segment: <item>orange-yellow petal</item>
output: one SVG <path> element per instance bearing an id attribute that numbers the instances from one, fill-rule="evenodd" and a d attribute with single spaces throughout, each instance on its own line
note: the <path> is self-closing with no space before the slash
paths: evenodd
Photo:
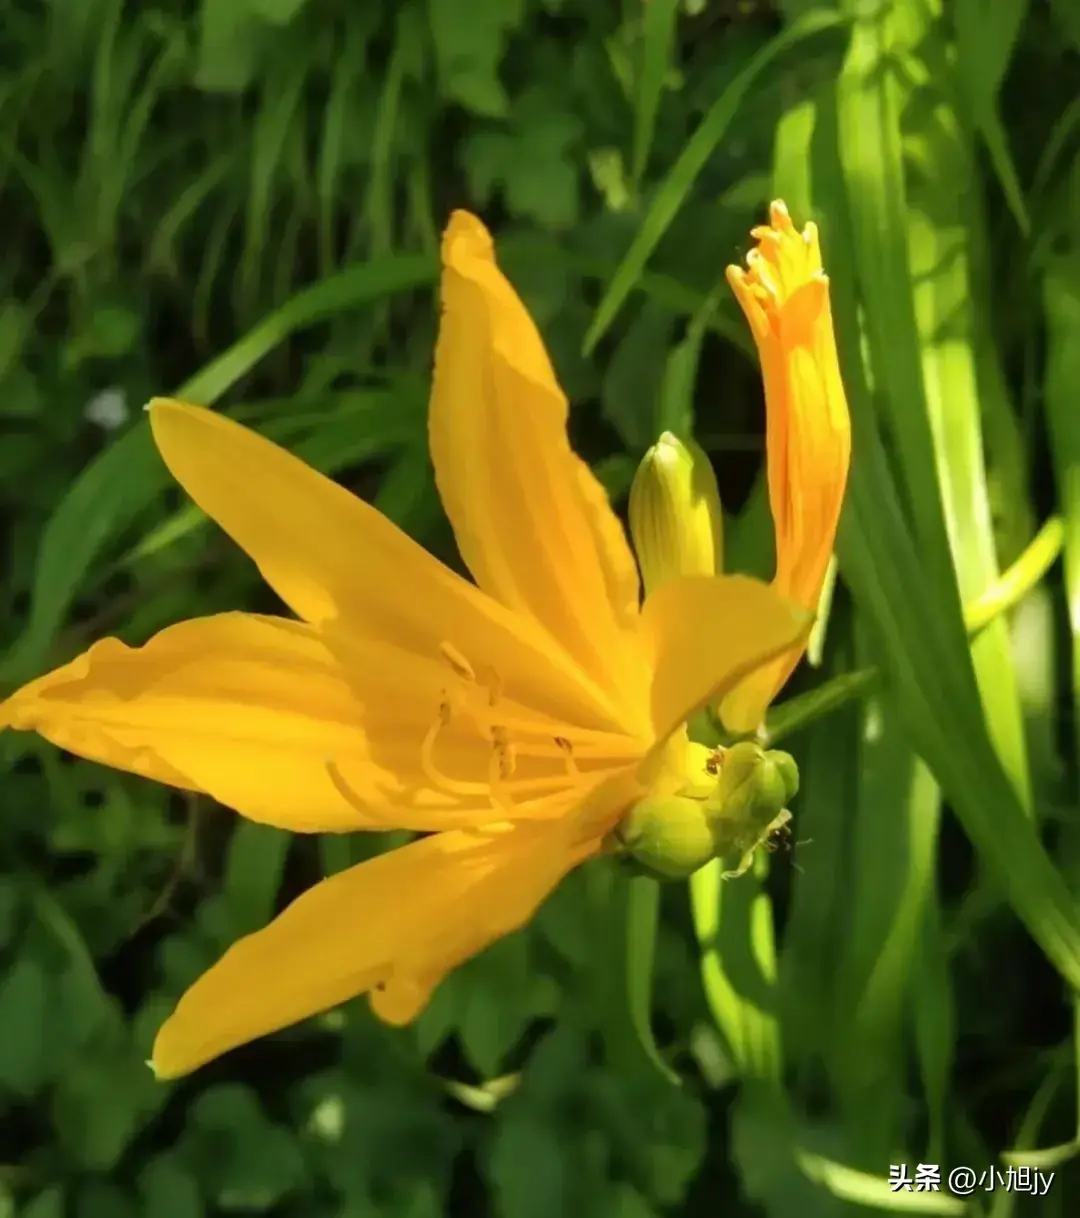
<path id="1" fill-rule="evenodd" d="M 619 726 L 625 716 L 607 693 L 594 686 L 565 653 L 529 621 L 516 616 L 436 560 L 375 509 L 260 435 L 215 412 L 158 398 L 148 410 L 155 441 L 172 474 L 193 498 L 256 562 L 264 578 L 296 613 L 315 625 L 332 624 L 426 658 L 438 659 L 441 644 L 448 642 L 473 664 L 485 663 L 497 671 L 503 687 L 526 705 L 568 721 L 598 728 Z"/>
<path id="2" fill-rule="evenodd" d="M 447 664 L 416 657 L 383 644 L 360 641 L 328 647 L 312 627 L 292 621 L 232 613 L 184 622 L 160 632 L 143 647 L 132 648 L 115 639 L 102 640 L 69 664 L 28 684 L 0 706 L 0 725 L 34 731 L 79 756 L 186 789 L 204 792 L 253 820 L 303 832 L 338 832 L 391 827 L 425 830 L 479 826 L 506 818 L 508 805 L 520 820 L 556 818 L 574 803 L 577 789 L 635 757 L 632 741 L 588 735 L 508 706 L 533 733 L 507 737 L 515 751 L 513 772 L 500 784 L 501 806 L 489 785 L 500 758 L 475 714 L 488 706 L 488 692 L 477 687 L 470 712 L 467 696 L 459 700 L 460 712 L 444 724 L 440 714 L 454 675 Z M 556 737 L 574 750 L 578 767 L 572 775 Z"/>
<path id="3" fill-rule="evenodd" d="M 652 713 L 656 736 L 655 753 L 672 733 L 694 713 L 723 696 L 750 673 L 784 653 L 803 646 L 812 623 L 812 615 L 776 593 L 770 586 L 745 576 L 690 576 L 667 581 L 646 599 L 642 614 L 642 631 L 653 659 Z"/>
<path id="4" fill-rule="evenodd" d="M 166 629 L 138 649 L 108 637 L 74 660 L 18 690 L 0 706 L 0 725 L 33 731 L 78 756 L 186 789 L 204 792 L 253 819 L 301 831 L 345 831 L 364 827 L 361 816 L 335 789 L 326 771 L 327 756 L 365 757 L 367 750 L 358 702 L 333 660 L 308 627 L 298 623 L 237 613 L 187 621 Z"/>
<path id="5" fill-rule="evenodd" d="M 568 405 L 531 317 L 496 263 L 492 239 L 479 220 L 465 212 L 454 212 L 443 239 L 442 312 L 430 413 L 430 442 L 438 486 L 463 557 L 479 586 L 506 605 L 543 625 L 603 687 L 617 690 L 628 711 L 632 704 L 644 714 L 646 678 L 633 652 L 632 639 L 639 598 L 636 569 L 623 531 L 595 477 L 571 449 L 567 434 Z"/>
<path id="6" fill-rule="evenodd" d="M 178 1077 L 233 1048 L 381 987 L 373 1002 L 382 1017 L 404 1023 L 420 1012 L 434 984 L 466 955 L 522 924 L 583 853 L 562 828 L 531 826 L 488 835 L 453 832 L 424 838 L 324 880 L 292 903 L 268 927 L 240 940 L 188 990 L 159 1032 L 153 1048 L 152 1065 L 160 1078 Z"/>
<path id="7" fill-rule="evenodd" d="M 750 325 L 759 352 L 765 389 L 768 490 L 776 535 L 777 568 L 774 583 L 778 592 L 816 611 L 832 553 L 846 485 L 851 449 L 850 418 L 840 371 L 827 279 L 823 270 L 816 226 L 811 223 L 798 233 L 783 203 L 775 202 L 770 209 L 770 225 L 753 230 L 758 246 L 747 256 L 747 268 L 728 267 L 728 279 Z M 787 679 L 800 657 L 797 653 L 768 668 L 736 691 L 721 708 L 724 720 L 734 731 L 756 728 L 768 704 Z"/>
<path id="8" fill-rule="evenodd" d="M 494 837 L 482 848 L 476 847 L 464 866 L 470 874 L 466 885 L 460 877 L 427 927 L 404 944 L 383 984 L 369 994 L 372 1009 L 381 1020 L 399 1026 L 410 1023 L 422 1013 L 436 988 L 453 970 L 491 943 L 523 926 L 570 870 L 601 848 L 598 836 L 579 840 L 566 825 L 507 829 L 500 837 Z"/>

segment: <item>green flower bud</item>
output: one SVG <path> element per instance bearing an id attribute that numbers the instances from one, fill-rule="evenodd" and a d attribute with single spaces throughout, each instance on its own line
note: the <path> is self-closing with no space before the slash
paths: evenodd
<path id="1" fill-rule="evenodd" d="M 741 875 L 751 864 L 756 850 L 791 820 L 786 806 L 797 793 L 799 783 L 798 768 L 789 754 L 776 750 L 767 752 L 754 742 L 737 743 L 724 753 L 716 795 L 709 802 L 712 812 L 713 833 L 718 856 L 736 866 L 725 875 Z"/>
<path id="2" fill-rule="evenodd" d="M 708 806 L 701 800 L 676 795 L 662 798 L 646 798 L 632 808 L 618 831 L 618 836 L 626 858 L 631 861 L 636 871 L 664 880 L 685 880 L 715 856 L 715 845 Z"/>
<path id="3" fill-rule="evenodd" d="M 713 575 L 722 570 L 722 512 L 715 475 L 706 453 L 692 440 L 685 443 L 666 431 L 644 456 L 635 475 L 629 498 L 629 525 L 647 593 L 673 578 L 690 575 Z"/>
<path id="4" fill-rule="evenodd" d="M 786 794 L 785 805 L 791 802 L 798 793 L 800 781 L 798 767 L 793 757 L 789 754 L 780 750 L 771 750 L 766 752 L 765 757 L 776 769 L 780 775 L 785 786 Z"/>

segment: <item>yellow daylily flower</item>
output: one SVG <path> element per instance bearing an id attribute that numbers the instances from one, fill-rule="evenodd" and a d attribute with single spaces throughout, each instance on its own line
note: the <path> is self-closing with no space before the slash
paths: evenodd
<path id="1" fill-rule="evenodd" d="M 365 993 L 379 1018 L 398 1025 L 416 1018 L 445 974 L 498 937 L 522 925 L 569 870 L 602 850 L 636 801 L 702 781 L 700 752 L 688 746 L 684 721 L 760 666 L 804 645 L 810 616 L 766 585 L 744 577 L 673 579 L 641 602 L 637 572 L 623 530 L 589 468 L 573 453 L 566 434 L 568 407 L 536 328 L 496 261 L 490 235 L 474 216 L 457 211 L 444 235 L 441 320 L 430 409 L 430 444 L 441 497 L 475 585 L 451 572 L 370 506 L 262 437 L 217 413 L 167 400 L 150 403 L 150 424 L 163 461 L 194 501 L 244 549 L 298 620 L 233 612 L 181 622 L 136 649 L 107 638 L 62 668 L 31 682 L 0 705 L 0 727 L 33 731 L 77 755 L 212 797 L 252 820 L 307 833 L 403 828 L 425 836 L 316 884 L 265 928 L 240 940 L 188 990 L 156 1036 L 152 1064 L 159 1077 L 179 1077 L 229 1049 Z"/>
<path id="2" fill-rule="evenodd" d="M 817 227 L 809 222 L 800 234 L 782 201 L 771 204 L 769 225 L 751 230 L 758 246 L 747 255 L 745 268 L 729 266 L 726 276 L 750 325 L 762 366 L 766 405 L 766 452 L 768 491 L 776 538 L 776 569 L 773 585 L 777 592 L 816 613 L 833 551 L 851 457 L 851 426 L 833 326 L 828 280 L 823 270 Z M 731 730 L 742 732 L 757 729 L 767 707 L 791 675 L 802 653 L 791 652 L 757 672 L 723 700 L 720 715 Z"/>

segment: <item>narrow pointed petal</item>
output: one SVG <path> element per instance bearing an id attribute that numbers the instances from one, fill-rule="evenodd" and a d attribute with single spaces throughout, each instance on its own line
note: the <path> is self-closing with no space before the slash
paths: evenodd
<path id="1" fill-rule="evenodd" d="M 619 707 L 584 676 L 567 655 L 545 635 L 439 563 L 384 516 L 280 447 L 219 413 L 158 398 L 149 408 L 154 439 L 168 468 L 189 494 L 255 561 L 265 579 L 299 616 L 316 625 L 334 625 L 426 658 L 436 658 L 445 641 L 476 664 L 482 659 L 498 671 L 503 686 L 527 705 L 569 721 L 597 727 L 618 725 L 623 717 Z"/>
<path id="2" fill-rule="evenodd" d="M 420 1012 L 434 984 L 463 958 L 524 922 L 585 851 L 568 840 L 565 832 L 527 827 L 486 836 L 454 832 L 427 837 L 328 878 L 296 900 L 265 929 L 240 940 L 186 992 L 156 1038 L 151 1064 L 160 1078 L 184 1075 L 228 1050 L 381 987 L 374 1003 L 381 1016 L 404 1023 Z"/>
<path id="3" fill-rule="evenodd" d="M 439 489 L 462 555 L 478 584 L 502 603 L 539 621 L 604 687 L 616 689 L 644 704 L 644 674 L 626 656 L 639 601 L 637 573 L 623 530 L 590 470 L 572 451 L 567 434 L 568 405 L 532 319 L 496 263 L 491 237 L 478 219 L 464 212 L 454 213 L 443 239 L 442 313 L 430 413 L 430 443 Z"/>
<path id="4" fill-rule="evenodd" d="M 698 710 L 720 698 L 759 667 L 804 644 L 812 623 L 812 615 L 779 595 L 767 585 L 744 576 L 706 577 L 696 576 L 668 581 L 646 599 L 642 614 L 642 629 L 654 659 L 655 674 L 652 690 L 652 712 L 658 747 L 662 747 L 669 735 Z"/>

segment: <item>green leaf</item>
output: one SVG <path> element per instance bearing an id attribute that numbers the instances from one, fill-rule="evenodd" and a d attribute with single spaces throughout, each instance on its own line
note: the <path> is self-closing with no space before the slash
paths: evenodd
<path id="1" fill-rule="evenodd" d="M 92 311 L 86 329 L 75 337 L 66 347 L 64 353 L 65 366 L 73 369 L 86 359 L 118 359 L 132 351 L 142 334 L 143 322 L 141 316 L 130 309 L 122 306 L 101 305 Z"/>
<path id="2" fill-rule="evenodd" d="M 792 746 L 802 777 L 800 791 L 793 807 L 792 891 L 779 962 L 779 995 L 783 1046 L 788 1062 L 804 1067 L 821 1059 L 842 1012 L 836 998 L 838 947 L 851 929 L 847 891 L 851 876 L 848 840 L 854 817 L 860 730 L 858 709 L 850 704 L 814 726 Z"/>
<path id="3" fill-rule="evenodd" d="M 805 1151 L 796 1151 L 796 1157 L 804 1174 L 838 1200 L 877 1211 L 900 1213 L 942 1215 L 961 1215 L 970 1212 L 966 1201 L 943 1190 L 918 1192 L 896 1191 L 888 1179 L 851 1168 L 828 1158 Z"/>
<path id="4" fill-rule="evenodd" d="M 899 34 L 889 15 L 857 22 L 837 89 L 837 128 L 821 124 L 820 171 L 813 179 L 830 218 L 825 244 L 854 429 L 855 454 L 838 542 L 841 571 L 861 611 L 872 624 L 878 652 L 893 683 L 907 730 L 1014 909 L 1070 986 L 1080 985 L 1080 916 L 1067 888 L 1042 847 L 988 735 L 973 672 L 949 549 L 921 369 L 922 353 L 915 324 L 906 238 L 907 216 L 900 152 L 899 117 L 904 95 L 892 67 Z M 882 442 L 879 423 L 857 347 L 860 325 L 853 284 L 858 275 L 876 385 L 888 417 L 915 527 L 914 540 Z M 846 189 L 841 195 L 834 157 L 838 154 Z M 839 149 L 828 147 L 831 136 L 838 135 Z"/>
<path id="5" fill-rule="evenodd" d="M 14 369 L 22 354 L 24 345 L 32 327 L 32 320 L 25 307 L 18 300 L 5 300 L 0 303 L 0 379 L 6 378 Z M 11 413 L 8 404 L 4 403 L 0 408 L 0 413 Z"/>
<path id="6" fill-rule="evenodd" d="M 907 1062 L 903 1033 L 910 1002 L 917 997 L 920 945 L 928 908 L 935 898 L 941 794 L 931 774 L 915 754 L 896 721 L 896 710 L 884 699 L 873 699 L 863 706 L 859 755 L 859 783 L 846 831 L 850 850 L 849 877 L 845 889 L 843 920 L 847 930 L 838 949 L 836 1013 L 845 1012 L 842 1031 L 835 1018 L 824 1026 L 838 1033 L 828 1045 L 836 1077 L 843 1080 L 851 1112 L 863 1112 L 851 1122 L 862 1126 L 861 1158 L 877 1162 L 902 1140 L 901 1114 L 892 1106 L 902 1094 Z"/>
<path id="7" fill-rule="evenodd" d="M 228 1212 L 271 1208 L 296 1189 L 305 1177 L 304 1163 L 298 1144 L 288 1132 L 268 1119 L 250 1090 L 237 1084 L 223 1084 L 204 1092 L 193 1105 L 181 1147 L 181 1159 L 209 1188 L 214 1202 Z"/>
<path id="8" fill-rule="evenodd" d="M 1073 0 L 1051 0 L 1050 7 L 1062 31 L 1070 40 L 1075 48 L 1080 50 L 1080 11 L 1073 2 Z"/>
<path id="9" fill-rule="evenodd" d="M 626 984 L 629 1016 L 645 1056 L 668 1083 L 680 1087 L 681 1079 L 664 1060 L 656 1045 L 652 1025 L 654 998 L 653 990 L 655 953 L 660 907 L 660 883 L 648 877 L 638 876 L 626 880 Z"/>
<path id="10" fill-rule="evenodd" d="M 90 1179 L 81 1183 L 75 1194 L 74 1218 L 138 1218 L 134 1202 L 130 1195 L 114 1183 L 98 1179 Z"/>
<path id="11" fill-rule="evenodd" d="M 722 878 L 723 864 L 718 858 L 702 868 L 689 879 L 692 919 L 699 950 L 700 970 L 708 1009 L 740 1074 L 746 1080 L 767 1079 L 778 1083 L 782 1071 L 780 1036 L 776 1011 L 776 958 L 771 902 L 761 883 L 767 866 L 763 855 L 759 855 L 752 870 L 733 881 Z"/>
<path id="12" fill-rule="evenodd" d="M 307 4 L 308 0 L 246 0 L 249 11 L 271 24 L 281 26 L 289 24 Z M 238 2 L 236 7 L 243 7 Z"/>
<path id="13" fill-rule="evenodd" d="M 796 1156 L 797 1129 L 794 1118 L 782 1093 L 760 1087 L 747 1087 L 740 1092 L 732 1113 L 732 1157 L 737 1164 L 744 1194 L 769 1214 L 782 1218 L 796 1214 L 803 1218 L 843 1218 L 845 1210 L 840 1201 L 826 1190 L 818 1187 L 800 1171 Z"/>
<path id="14" fill-rule="evenodd" d="M 200 7 L 198 64 L 195 76 L 195 87 L 208 92 L 239 93 L 251 83 L 256 69 L 258 23 L 249 5 L 240 0 L 223 4 L 216 0 L 203 0 Z"/>
<path id="15" fill-rule="evenodd" d="M 88 1047 L 75 1064 L 69 1066 L 57 1081 L 52 1103 L 52 1115 L 59 1142 L 83 1169 L 106 1172 L 115 1166 L 148 1117 L 165 1101 L 168 1093 L 156 1080 L 129 1040 L 123 1038 Z"/>
<path id="16" fill-rule="evenodd" d="M 534 89 L 516 100 L 510 130 L 497 131 L 481 130 L 470 136 L 464 147 L 463 158 L 472 193 L 482 205 L 488 206 L 497 190 L 501 190 L 513 215 L 534 220 L 552 232 L 575 224 L 579 214 L 579 168 L 573 147 L 581 137 L 581 124 L 560 100 Z"/>
<path id="17" fill-rule="evenodd" d="M 0 1085 L 22 1096 L 32 1095 L 50 1074 L 45 1038 L 46 1017 L 49 999 L 47 979 L 42 967 L 33 956 L 22 953 L 0 979 Z"/>
<path id="18" fill-rule="evenodd" d="M 18 925 L 18 917 L 22 903 L 22 894 L 19 884 L 13 879 L 6 877 L 0 877 L 0 949 L 6 948 L 14 936 Z"/>
<path id="19" fill-rule="evenodd" d="M 488 1171 L 500 1214 L 505 1218 L 546 1218 L 568 1212 L 567 1191 L 569 1187 L 563 1139 L 555 1128 L 523 1114 L 516 1118 L 508 1116 L 498 1127 L 490 1153 Z"/>
<path id="20" fill-rule="evenodd" d="M 842 24 L 837 14 L 824 9 L 815 9 L 785 28 L 755 54 L 715 100 L 661 184 L 647 210 L 633 242 L 609 282 L 584 339 L 583 348 L 587 354 L 593 351 L 638 282 L 650 257 L 690 193 L 700 173 L 731 126 L 748 91 L 775 59 L 807 39 Z"/>
<path id="21" fill-rule="evenodd" d="M 524 16 L 524 0 L 477 0 L 465 7 L 452 0 L 427 0 L 428 17 L 440 82 L 445 97 L 480 115 L 498 118 L 509 114 L 509 101 L 498 74 L 508 33 L 517 28 Z"/>
<path id="22" fill-rule="evenodd" d="M 158 1218 L 203 1218 L 205 1207 L 203 1198 L 195 1178 L 174 1156 L 166 1155 L 151 1160 L 141 1172 L 139 1178 L 139 1190 L 144 1212 Z"/>
<path id="23" fill-rule="evenodd" d="M 666 78 L 670 68 L 679 11 L 679 0 L 650 0 L 643 10 L 639 65 L 636 80 L 631 166 L 631 176 L 635 189 L 639 187 L 646 169 L 655 132 L 657 114 Z"/>
<path id="24" fill-rule="evenodd" d="M 1015 220 L 1026 237 L 1031 227 L 1024 195 L 1008 145 L 1008 139 L 998 111 L 997 98 L 1029 7 L 1029 0 L 956 0 L 952 12 L 957 44 L 957 73 L 973 117 L 987 148 L 992 164 Z"/>
<path id="25" fill-rule="evenodd" d="M 19 1211 L 19 1218 L 64 1218 L 65 1208 L 65 1192 L 60 1186 L 52 1186 L 34 1195 Z"/>
<path id="26" fill-rule="evenodd" d="M 659 433 L 657 426 L 665 369 L 674 323 L 672 313 L 648 301 L 627 329 L 609 363 L 603 385 L 602 406 L 604 415 L 617 429 L 624 445 L 632 452 L 643 453 L 656 439 Z"/>
<path id="27" fill-rule="evenodd" d="M 235 826 L 229 845 L 224 882 L 224 889 L 236 935 L 247 934 L 265 925 L 272 917 L 292 837 L 284 830 L 241 819 Z"/>
<path id="28" fill-rule="evenodd" d="M 496 1077 L 505 1057 L 518 1042 L 534 1015 L 538 987 L 528 949 L 527 933 L 519 933 L 495 942 L 476 959 L 465 965 L 453 979 L 459 1033 L 465 1052 L 483 1079 Z"/>
<path id="29" fill-rule="evenodd" d="M 1052 261 L 1047 267 L 1043 281 L 1043 298 L 1047 328 L 1047 348 L 1044 397 L 1052 441 L 1050 447 L 1065 530 L 1064 547 L 1065 591 L 1072 645 L 1072 696 L 1074 739 L 1080 742 L 1080 414 L 1077 410 L 1076 388 L 1080 383 L 1080 253 Z"/>

